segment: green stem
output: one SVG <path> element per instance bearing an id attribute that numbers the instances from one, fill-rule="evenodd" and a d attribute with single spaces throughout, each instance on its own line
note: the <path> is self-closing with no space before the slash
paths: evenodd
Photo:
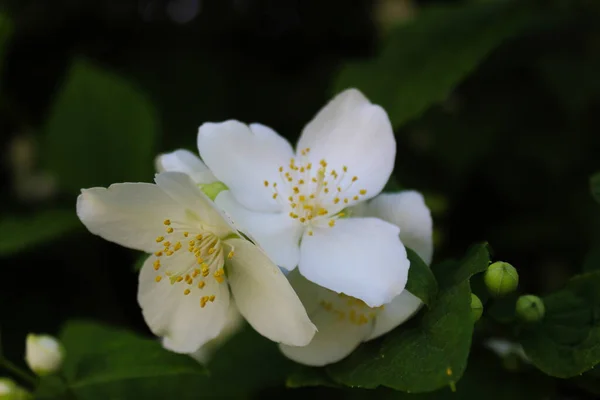
<path id="1" fill-rule="evenodd" d="M 6 369 L 13 373 L 25 381 L 26 381 L 35 387 L 37 384 L 37 378 L 29 374 L 18 367 L 8 360 L 4 358 L 0 358 L 0 366 L 2 366 Z"/>

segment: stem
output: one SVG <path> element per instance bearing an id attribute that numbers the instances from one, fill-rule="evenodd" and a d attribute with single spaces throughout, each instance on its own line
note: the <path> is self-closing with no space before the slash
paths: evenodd
<path id="1" fill-rule="evenodd" d="M 34 377 L 21 369 L 8 360 L 4 358 L 0 358 L 0 366 L 2 366 L 6 369 L 13 373 L 25 381 L 26 381 L 35 387 L 37 384 L 37 378 Z"/>

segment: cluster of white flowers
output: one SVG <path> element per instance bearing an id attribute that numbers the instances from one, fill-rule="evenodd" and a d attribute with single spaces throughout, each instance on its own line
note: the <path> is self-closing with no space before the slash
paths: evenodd
<path id="1" fill-rule="evenodd" d="M 323 365 L 338 361 L 352 352 L 360 343 L 381 336 L 410 318 L 423 303 L 405 289 L 410 263 L 404 246 L 414 249 L 427 264 L 432 258 L 432 219 L 421 194 L 411 191 L 380 195 L 393 170 L 397 147 L 389 119 L 384 109 L 371 103 L 357 90 L 349 89 L 336 96 L 305 126 L 295 152 L 289 143 L 270 128 L 259 124 L 247 125 L 234 120 L 200 125 L 197 141 L 200 157 L 182 149 L 157 157 L 155 183 L 122 183 L 83 190 L 77 201 L 77 215 L 91 232 L 115 243 L 150 253 L 140 272 L 138 298 L 146 322 L 168 349 L 203 359 L 208 347 L 236 330 L 242 317 L 260 334 L 278 343 L 285 356 L 308 365 Z M 286 277 L 280 268 L 291 272 Z"/>

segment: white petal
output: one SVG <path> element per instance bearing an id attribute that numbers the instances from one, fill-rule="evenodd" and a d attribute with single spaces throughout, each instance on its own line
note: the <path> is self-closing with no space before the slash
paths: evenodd
<path id="1" fill-rule="evenodd" d="M 240 312 L 255 330 L 268 339 L 294 346 L 308 345 L 316 330 L 309 318 L 301 302 L 284 275 L 276 265 L 272 263 L 262 251 L 247 240 L 239 239 L 229 239 L 226 244 L 232 246 L 235 255 L 227 263 L 227 274 L 233 297 Z"/>
<path id="2" fill-rule="evenodd" d="M 107 188 L 100 187 L 82 190 L 82 194 L 78 195 L 76 208 L 78 216 L 89 231 L 109 241 L 117 243 L 123 246 L 152 253 L 156 246 L 155 238 L 164 233 L 165 229 L 163 222 L 166 218 L 179 219 L 185 218 L 185 210 L 156 185 L 145 183 L 123 183 L 114 184 Z"/>
<path id="3" fill-rule="evenodd" d="M 423 304 L 421 300 L 406 290 L 405 290 L 393 299 L 391 303 L 384 305 L 384 309 L 378 313 L 373 331 L 368 339 L 369 341 L 385 334 L 406 321 L 416 313 L 420 309 Z"/>
<path id="4" fill-rule="evenodd" d="M 169 153 L 160 154 L 155 161 L 156 170 L 159 172 L 180 172 L 188 174 L 193 179 L 195 183 L 202 184 L 214 183 L 217 180 L 212 173 L 200 158 L 188 150 L 180 149 Z"/>
<path id="5" fill-rule="evenodd" d="M 274 263 L 288 270 L 292 270 L 297 266 L 299 258 L 299 246 L 300 238 L 304 229 L 302 225 L 284 213 L 264 213 L 251 211 L 246 208 L 237 202 L 230 191 L 224 191 L 219 194 L 215 200 L 215 203 L 229 214 L 241 231 L 246 233 L 264 250 Z"/>
<path id="6" fill-rule="evenodd" d="M 138 299 L 145 321 L 154 334 L 164 338 L 163 345 L 170 350 L 179 353 L 192 353 L 209 341 L 217 337 L 227 322 L 227 314 L 230 301 L 230 294 L 226 283 L 219 284 L 215 279 L 206 279 L 206 285 L 201 289 L 194 285 L 188 285 L 184 281 L 172 284 L 165 276 L 159 283 L 154 280 L 158 274 L 153 267 L 154 257 L 149 257 L 144 264 L 140 273 L 138 293 Z M 208 302 L 203 309 L 200 303 L 201 297 L 215 295 L 215 302 Z M 172 257 L 171 262 L 186 262 L 187 254 L 179 254 Z M 184 295 L 184 289 L 191 289 L 191 294 Z"/>
<path id="7" fill-rule="evenodd" d="M 315 228 L 313 237 L 305 233 L 302 240 L 299 266 L 300 272 L 306 278 L 319 285 L 339 293 L 343 293 L 362 300 L 371 307 L 376 307 L 389 302 L 396 296 L 402 292 L 406 284 L 410 262 L 407 258 L 405 249 L 400 240 L 398 227 L 376 218 L 350 218 L 339 219 L 334 227 Z"/>
<path id="8" fill-rule="evenodd" d="M 314 163 L 324 159 L 332 169 L 341 170 L 343 166 L 348 166 L 348 171 L 342 183 L 342 188 L 348 186 L 353 176 L 357 176 L 358 180 L 347 193 L 350 198 L 363 188 L 368 192 L 364 199 L 370 198 L 376 195 L 383 189 L 391 174 L 394 166 L 396 150 L 396 144 L 391 124 L 385 111 L 379 106 L 371 104 L 357 89 L 349 89 L 339 94 L 324 107 L 304 129 L 297 146 L 298 151 L 310 147 L 310 158 Z"/>
<path id="9" fill-rule="evenodd" d="M 299 347 L 280 345 L 281 351 L 289 358 L 300 363 L 311 366 L 322 366 L 339 361 L 349 355 L 369 334 L 372 329 L 370 324 L 359 325 L 350 323 L 348 319 L 341 319 L 333 313 L 320 308 L 317 312 L 311 315 L 311 319 L 315 324 L 318 330 L 313 339 L 307 346 Z"/>
<path id="10" fill-rule="evenodd" d="M 192 223 L 197 223 L 202 225 L 203 229 L 210 231 L 220 237 L 225 236 L 235 230 L 227 216 L 219 209 L 214 204 L 196 185 L 188 175 L 178 172 L 164 172 L 156 175 L 155 180 L 157 185 L 174 200 L 179 203 L 181 208 L 186 210 L 186 220 Z"/>
<path id="11" fill-rule="evenodd" d="M 222 123 L 205 123 L 199 128 L 198 139 L 198 146 L 201 157 L 219 180 L 223 182 L 232 192 L 237 201 L 248 208 L 255 211 L 273 212 L 281 210 L 281 205 L 272 197 L 273 193 L 272 187 L 265 187 L 264 182 L 277 183 L 281 186 L 281 177 L 278 168 L 289 164 L 290 160 L 294 155 L 292 148 L 289 143 L 270 128 L 258 124 L 246 125 L 234 120 L 230 120 Z"/>
<path id="12" fill-rule="evenodd" d="M 235 302 L 231 301 L 229 306 L 226 323 L 222 330 L 217 337 L 208 342 L 193 353 L 189 355 L 200 363 L 205 364 L 209 361 L 214 353 L 219 348 L 241 329 L 244 321 L 235 304 Z"/>
<path id="13" fill-rule="evenodd" d="M 378 196 L 366 204 L 365 216 L 377 217 L 400 227 L 400 237 L 404 245 L 412 249 L 422 258 L 425 263 L 430 264 L 433 252 L 433 241 L 432 237 L 433 227 L 432 217 L 430 211 L 426 205 L 423 197 L 419 192 L 413 191 L 402 191 L 402 192 L 390 194 L 385 193 Z"/>

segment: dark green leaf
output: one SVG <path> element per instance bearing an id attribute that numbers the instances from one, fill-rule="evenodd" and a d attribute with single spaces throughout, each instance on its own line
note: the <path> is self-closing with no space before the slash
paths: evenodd
<path id="1" fill-rule="evenodd" d="M 430 269 L 413 250 L 407 248 L 407 254 L 411 264 L 410 265 L 408 280 L 406 288 L 409 292 L 422 300 L 427 306 L 431 306 L 437 294 L 437 283 L 433 274 Z"/>
<path id="2" fill-rule="evenodd" d="M 0 240 L 0 256 L 6 256 L 23 250 L 27 248 L 50 240 L 55 239 L 67 234 L 81 225 L 74 210 L 53 210 L 43 211 L 30 215 L 21 217 L 13 216 L 5 216 L 0 222 L 0 232 L 2 232 Z"/>
<path id="3" fill-rule="evenodd" d="M 75 60 L 54 104 L 45 128 L 45 155 L 48 168 L 59 177 L 59 182 L 64 188 L 75 192 L 82 188 L 94 186 L 104 186 L 117 182 L 149 180 L 152 170 L 153 149 L 158 127 L 155 112 L 148 100 L 125 80 L 82 60 Z"/>
<path id="4" fill-rule="evenodd" d="M 135 273 L 139 272 L 142 268 L 144 263 L 147 259 L 149 256 L 149 254 L 145 253 L 140 253 L 133 266 L 133 269 Z"/>
<path id="5" fill-rule="evenodd" d="M 541 370 L 549 375 L 561 378 L 569 378 L 580 374 L 592 368 L 600 362 L 600 270 L 573 277 L 567 284 L 565 288 L 543 298 L 546 310 L 545 318 L 541 322 L 525 328 L 521 335 L 520 339 L 526 353 L 534 364 Z"/>
<path id="6" fill-rule="evenodd" d="M 583 272 L 590 272 L 600 270 L 600 243 L 595 243 L 594 247 L 588 252 L 584 260 L 582 268 Z"/>
<path id="7" fill-rule="evenodd" d="M 447 261 L 433 266 L 432 269 L 440 287 L 448 287 L 469 279 L 474 275 L 482 272 L 486 270 L 490 263 L 490 251 L 488 243 L 482 243 L 471 246 L 466 255 L 460 262 L 452 261 Z"/>
<path id="8" fill-rule="evenodd" d="M 299 366 L 286 380 L 286 386 L 290 388 L 312 387 L 316 386 L 339 387 L 339 385 L 335 384 L 327 374 L 324 368 L 319 368 L 303 366 Z"/>
<path id="9" fill-rule="evenodd" d="M 68 389 L 78 399 L 96 399 L 163 398 L 197 398 L 200 380 L 206 375 L 206 369 L 188 356 L 172 353 L 163 349 L 158 340 L 142 338 L 127 331 L 111 328 L 88 322 L 70 322 L 61 333 L 61 339 L 66 349 L 64 372 Z"/>
<path id="10" fill-rule="evenodd" d="M 590 178 L 590 188 L 593 196 L 595 200 L 599 203 L 600 203 L 600 172 L 598 172 Z"/>
<path id="11" fill-rule="evenodd" d="M 458 381 L 465 370 L 470 347 L 474 323 L 471 310 L 471 294 L 469 279 L 472 275 L 486 269 L 490 258 L 487 244 L 480 244 L 472 247 L 462 261 L 445 263 L 438 268 L 444 283 L 433 306 L 413 319 L 395 329 L 383 339 L 365 343 L 346 359 L 327 368 L 328 373 L 336 382 L 353 387 L 373 388 L 379 386 L 385 386 L 398 390 L 414 393 L 433 391 Z"/>
<path id="12" fill-rule="evenodd" d="M 416 393 L 436 390 L 460 379 L 465 368 L 473 330 L 473 321 L 471 313 L 471 294 L 468 281 L 464 282 L 441 292 L 433 308 L 420 318 L 399 327 L 381 341 L 375 341 L 364 344 L 346 359 L 329 367 L 328 371 L 334 380 L 343 384 L 354 387 L 372 388 L 382 385 L 398 390 Z"/>
<path id="13" fill-rule="evenodd" d="M 335 84 L 335 90 L 340 91 L 349 87 L 356 87 L 364 92 L 373 102 L 384 106 L 395 128 L 400 126 L 409 120 L 418 116 L 433 104 L 445 100 L 452 90 L 482 62 L 489 54 L 505 40 L 517 34 L 537 15 L 527 11 L 521 2 L 504 1 L 473 4 L 469 6 L 451 7 L 438 7 L 422 10 L 415 19 L 391 32 L 380 55 L 374 60 L 363 63 L 347 65 L 340 73 Z"/>

